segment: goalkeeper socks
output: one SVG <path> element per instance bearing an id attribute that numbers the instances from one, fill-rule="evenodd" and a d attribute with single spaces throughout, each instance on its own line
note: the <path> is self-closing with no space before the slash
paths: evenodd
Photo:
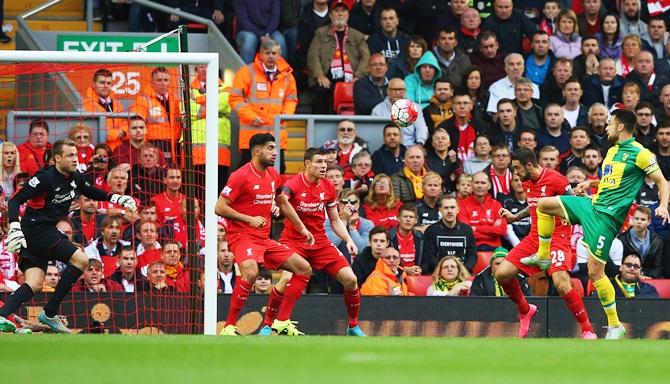
<path id="1" fill-rule="evenodd" d="M 56 286 L 55 290 L 51 295 L 47 303 L 44 307 L 45 315 L 50 318 L 53 318 L 58 312 L 61 302 L 70 291 L 73 286 L 83 273 L 83 271 L 77 267 L 70 264 L 64 270 L 59 281 Z"/>
<path id="2" fill-rule="evenodd" d="M 553 216 L 544 213 L 537 209 L 537 227 L 539 239 L 539 245 L 538 249 L 537 254 L 540 259 L 548 259 L 549 257 L 551 241 L 551 238 L 553 234 L 555 225 L 555 220 Z"/>
<path id="3" fill-rule="evenodd" d="M 573 287 L 563 298 L 569 310 L 573 315 L 579 324 L 581 328 L 582 332 L 588 331 L 593 332 L 593 329 L 590 323 L 586 309 L 585 309 L 582 297 L 580 297 L 576 290 Z"/>
<path id="4" fill-rule="evenodd" d="M 530 309 L 529 305 L 522 291 L 519 283 L 516 278 L 513 278 L 504 284 L 501 284 L 501 286 L 509 298 L 516 304 L 519 314 L 523 315 L 527 313 Z"/>
<path id="5" fill-rule="evenodd" d="M 226 325 L 236 325 L 237 320 L 240 312 L 247 300 L 250 293 L 252 289 L 252 284 L 243 279 L 237 279 L 231 295 L 230 305 L 226 321 Z"/>
<path id="6" fill-rule="evenodd" d="M 594 287 L 596 288 L 601 304 L 603 307 L 607 317 L 609 327 L 617 327 L 621 325 L 618 316 L 616 308 L 615 293 L 614 288 L 607 276 L 603 275 L 603 277 L 596 281 L 594 281 Z"/>
<path id="7" fill-rule="evenodd" d="M 7 318 L 13 314 L 22 304 L 30 299 L 35 295 L 31 287 L 26 283 L 24 283 L 15 291 L 9 296 L 7 298 L 4 304 L 0 310 L 0 316 Z"/>
<path id="8" fill-rule="evenodd" d="M 351 291 L 344 290 L 344 297 L 345 305 L 347 309 L 348 317 L 348 323 L 349 327 L 354 327 L 358 325 L 359 316 L 361 300 L 360 291 L 357 287 L 355 290 Z"/>
<path id="9" fill-rule="evenodd" d="M 292 278 L 289 281 L 286 286 L 284 294 L 284 299 L 276 319 L 280 321 L 285 321 L 290 319 L 294 306 L 302 295 L 309 281 L 309 276 L 303 275 L 293 274 Z"/>
<path id="10" fill-rule="evenodd" d="M 279 292 L 274 285 L 269 296 L 263 323 L 263 325 L 271 326 L 273 322 L 276 318 L 282 303 L 284 297 L 283 293 Z"/>

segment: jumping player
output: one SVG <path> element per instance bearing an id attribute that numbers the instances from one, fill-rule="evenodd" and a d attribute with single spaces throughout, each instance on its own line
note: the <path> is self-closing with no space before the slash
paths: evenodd
<path id="1" fill-rule="evenodd" d="M 358 325 L 358 318 L 361 300 L 356 276 L 345 257 L 329 240 L 324 229 L 325 214 L 327 214 L 335 233 L 346 242 L 347 251 L 353 255 L 357 255 L 357 248 L 338 214 L 335 187 L 326 177 L 327 159 L 325 152 L 317 148 L 308 148 L 304 155 L 305 171 L 293 177 L 282 186 L 277 200 L 281 213 L 291 215 L 296 214 L 315 238 L 315 245 L 305 245 L 299 230 L 290 222 L 287 222 L 279 241 L 294 249 L 306 259 L 312 267 L 323 271 L 340 282 L 344 288 L 344 299 L 348 314 L 348 326 L 345 334 L 352 336 L 366 336 Z M 259 335 L 270 335 L 273 328 L 280 336 L 287 325 L 274 318 L 282 301 L 284 284 L 280 282 L 272 290 L 269 298 L 263 326 Z M 289 318 L 291 313 L 282 313 L 286 308 L 282 307 L 277 318 Z M 283 273 L 282 282 L 286 281 L 287 275 Z"/>
<path id="2" fill-rule="evenodd" d="M 276 191 L 280 184 L 280 176 L 273 167 L 277 153 L 275 138 L 269 134 L 256 134 L 250 138 L 251 161 L 232 173 L 215 206 L 215 213 L 229 220 L 227 236 L 230 248 L 240 269 L 241 277 L 233 289 L 225 327 L 221 330 L 221 335 L 233 336 L 238 335 L 236 323 L 240 312 L 246 302 L 258 274 L 258 265 L 263 264 L 266 269 L 284 269 L 294 273 L 285 291 L 282 309 L 290 315 L 296 302 L 304 290 L 311 275 L 311 267 L 303 258 L 286 246 L 270 238 L 271 216 L 277 208 L 275 204 Z M 295 225 L 297 235 L 310 244 L 314 244 L 314 238 L 297 216 L 288 214 L 287 219 Z M 279 316 L 277 320 L 284 320 L 286 332 L 291 333 L 299 332 L 290 320 Z"/>
<path id="3" fill-rule="evenodd" d="M 572 224 L 581 224 L 583 229 L 582 243 L 589 250 L 588 269 L 589 277 L 593 282 L 608 319 L 608 328 L 606 339 L 619 339 L 625 337 L 626 331 L 620 322 L 617 314 L 614 288 L 604 271 L 613 239 L 619 233 L 632 203 L 637 195 L 646 175 L 655 182 L 659 192 L 660 202 L 654 213 L 662 219 L 664 224 L 668 221 L 668 185 L 652 153 L 634 140 L 633 133 L 636 122 L 635 113 L 625 110 L 616 110 L 613 115 L 606 129 L 609 140 L 613 145 L 608 151 L 602 165 L 602 179 L 598 182 L 594 180 L 580 183 L 575 190 L 579 195 L 597 184 L 599 192 L 591 199 L 580 196 L 564 196 L 541 198 L 537 208 L 539 244 L 537 255 L 526 260 L 530 264 L 546 264 L 550 254 L 550 247 L 554 230 L 554 217 L 562 218 Z"/>
<path id="4" fill-rule="evenodd" d="M 6 301 L 0 312 L 0 331 L 14 331 L 15 325 L 6 319 L 10 315 L 42 288 L 48 262 L 55 259 L 68 264 L 42 312 L 38 314 L 38 321 L 50 327 L 56 333 L 71 333 L 57 315 L 60 304 L 87 267 L 88 263 L 88 256 L 68 240 L 66 235 L 56 228 L 56 223 L 67 215 L 72 201 L 80 194 L 99 201 L 110 201 L 134 212 L 137 208 L 134 199 L 130 196 L 108 193 L 92 186 L 77 169 L 78 157 L 76 143 L 71 140 L 59 140 L 54 144 L 52 152 L 54 157 L 55 165 L 41 169 L 13 196 L 9 203 L 8 215 L 10 228 L 6 241 L 6 248 L 11 252 L 20 252 L 19 267 L 25 275 L 25 281 Z M 23 220 L 19 223 L 19 208 L 24 202 L 28 202 Z"/>
<path id="5" fill-rule="evenodd" d="M 541 271 L 540 267 L 523 265 L 521 259 L 535 254 L 538 246 L 537 233 L 537 217 L 536 208 L 538 200 L 542 197 L 550 196 L 569 195 L 574 194 L 567 179 L 557 171 L 540 166 L 533 151 L 525 148 L 517 150 L 512 161 L 512 165 L 523 182 L 523 186 L 527 194 L 528 207 L 515 215 L 505 209 L 501 209 L 500 215 L 506 218 L 510 223 L 530 215 L 531 219 L 531 231 L 518 245 L 514 247 L 497 269 L 495 277 L 507 295 L 518 307 L 520 324 L 518 336 L 523 338 L 527 336 L 531 320 L 537 311 L 536 306 L 528 303 L 524 296 L 516 277 L 519 272 L 529 276 Z M 571 226 L 557 218 L 555 225 L 554 239 L 551 245 L 551 265 L 548 266 L 547 273 L 552 279 L 555 287 L 569 309 L 580 325 L 583 339 L 596 339 L 597 337 L 592 328 L 581 296 L 571 287 L 570 273 L 573 267 L 573 261 L 570 241 L 571 231 Z"/>

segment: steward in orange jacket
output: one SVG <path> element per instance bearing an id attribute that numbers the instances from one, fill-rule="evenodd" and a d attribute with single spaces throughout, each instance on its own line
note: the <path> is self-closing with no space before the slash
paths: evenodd
<path id="1" fill-rule="evenodd" d="M 378 259 L 375 270 L 371 273 L 361 287 L 360 292 L 361 295 L 372 296 L 409 296 L 408 289 L 405 281 L 407 276 L 404 271 L 397 276 L 393 271 L 386 263 L 382 257 L 387 256 L 386 250 L 381 258 Z M 398 255 L 397 263 L 399 263 L 399 256 L 396 250 L 394 255 Z"/>
<path id="2" fill-rule="evenodd" d="M 115 97 L 111 89 L 113 82 L 111 70 L 103 69 L 99 69 L 94 73 L 92 86 L 87 89 L 85 98 L 82 103 L 82 109 L 89 112 L 112 112 L 116 113 L 125 111 L 122 105 Z M 106 137 L 106 141 L 109 146 L 113 150 L 121 144 L 122 140 L 128 140 L 128 118 L 106 118 L 106 125 L 107 130 Z"/>

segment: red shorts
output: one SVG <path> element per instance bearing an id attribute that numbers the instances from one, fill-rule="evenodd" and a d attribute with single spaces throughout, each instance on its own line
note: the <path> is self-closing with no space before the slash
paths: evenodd
<path id="1" fill-rule="evenodd" d="M 299 240 L 282 239 L 289 247 L 293 249 L 307 260 L 312 267 L 318 270 L 322 270 L 334 279 L 342 268 L 350 267 L 350 265 L 339 249 L 328 240 L 318 240 L 314 245 L 310 246 Z"/>
<path id="2" fill-rule="evenodd" d="M 285 245 L 271 239 L 261 240 L 246 237 L 232 236 L 228 236 L 229 248 L 233 252 L 235 261 L 239 264 L 247 260 L 254 260 L 265 268 L 271 270 L 276 270 L 292 255 L 296 252 Z"/>
<path id="3" fill-rule="evenodd" d="M 570 238 L 566 235 L 555 235 L 552 239 L 550 251 L 551 264 L 547 270 L 549 276 L 557 271 L 572 271 L 574 263 L 570 242 Z M 541 271 L 539 267 L 535 266 L 527 266 L 522 264 L 520 259 L 535 254 L 538 249 L 538 244 L 539 240 L 535 236 L 529 235 L 522 240 L 517 246 L 513 248 L 505 258 L 524 274 L 530 276 Z"/>

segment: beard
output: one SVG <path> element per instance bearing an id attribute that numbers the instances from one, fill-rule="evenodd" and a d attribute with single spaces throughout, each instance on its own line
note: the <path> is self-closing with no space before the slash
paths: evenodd
<path id="1" fill-rule="evenodd" d="M 637 11 L 631 15 L 629 13 L 625 13 L 626 18 L 630 21 L 633 22 L 637 21 L 639 18 L 640 13 L 641 12 Z"/>
<path id="2" fill-rule="evenodd" d="M 348 138 L 350 137 L 343 137 L 338 140 L 341 144 L 349 145 L 354 143 L 355 139 L 354 137 Z"/>

